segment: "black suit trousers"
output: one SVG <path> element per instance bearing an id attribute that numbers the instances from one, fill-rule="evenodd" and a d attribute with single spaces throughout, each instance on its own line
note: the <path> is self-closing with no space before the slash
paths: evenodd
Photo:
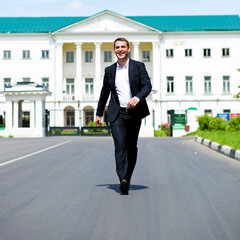
<path id="1" fill-rule="evenodd" d="M 137 159 L 137 153 L 138 151 L 137 144 L 139 132 L 141 125 L 141 119 L 135 118 L 131 113 L 131 109 L 125 110 L 121 108 L 117 117 L 114 121 L 110 123 L 112 135 L 114 140 L 115 150 L 116 171 L 119 178 L 120 182 L 124 179 L 128 180 L 130 183 Z"/>

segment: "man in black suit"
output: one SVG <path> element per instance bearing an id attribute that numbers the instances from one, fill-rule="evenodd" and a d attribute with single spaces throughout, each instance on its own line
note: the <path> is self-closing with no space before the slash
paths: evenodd
<path id="1" fill-rule="evenodd" d="M 116 169 L 120 182 L 120 189 L 123 194 L 128 194 L 131 179 L 137 158 L 137 146 L 138 136 L 141 125 L 141 120 L 149 114 L 149 110 L 145 99 L 151 91 L 152 86 L 147 72 L 143 63 L 129 59 L 128 54 L 130 50 L 129 43 L 125 38 L 119 38 L 114 41 L 114 51 L 117 58 L 117 62 L 106 68 L 101 92 L 98 104 L 96 122 L 97 126 L 101 126 L 102 117 L 106 103 L 111 92 L 111 96 L 106 117 L 106 119 L 110 124 L 112 135 L 114 140 L 115 150 Z"/>

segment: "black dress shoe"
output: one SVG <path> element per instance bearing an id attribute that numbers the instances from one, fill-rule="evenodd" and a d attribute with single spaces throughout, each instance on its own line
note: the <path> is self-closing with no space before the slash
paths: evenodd
<path id="1" fill-rule="evenodd" d="M 123 179 L 120 185 L 120 191 L 121 191 L 123 195 L 128 195 L 129 187 L 130 186 L 129 182 L 125 179 Z"/>

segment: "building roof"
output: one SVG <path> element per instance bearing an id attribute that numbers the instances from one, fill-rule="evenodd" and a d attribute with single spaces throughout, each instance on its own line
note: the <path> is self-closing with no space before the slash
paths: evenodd
<path id="1" fill-rule="evenodd" d="M 125 16 L 125 17 L 156 29 L 163 32 L 174 32 L 197 31 L 240 31 L 240 19 L 238 15 L 205 15 L 201 16 Z M 70 25 L 81 21 L 91 17 L 92 16 L 88 17 L 0 17 L 0 33 L 51 33 L 61 29 Z M 97 14 L 93 15 L 96 16 Z"/>

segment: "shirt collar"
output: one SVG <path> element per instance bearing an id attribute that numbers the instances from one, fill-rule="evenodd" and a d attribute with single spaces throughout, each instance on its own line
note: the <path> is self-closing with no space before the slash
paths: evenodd
<path id="1" fill-rule="evenodd" d="M 121 67 L 118 62 L 117 60 L 117 68 L 120 69 L 127 69 L 129 64 L 129 57 L 127 61 L 127 62 L 124 67 Z"/>

